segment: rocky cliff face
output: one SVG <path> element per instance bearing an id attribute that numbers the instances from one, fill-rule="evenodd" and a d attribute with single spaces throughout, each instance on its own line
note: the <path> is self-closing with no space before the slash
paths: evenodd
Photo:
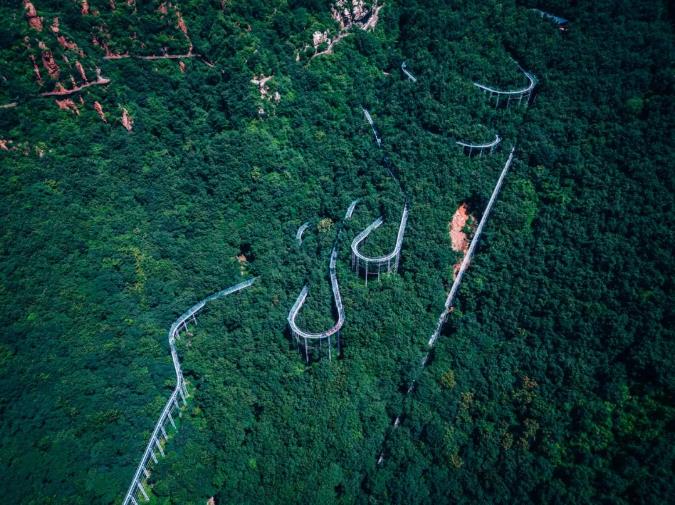
<path id="1" fill-rule="evenodd" d="M 331 54 L 335 45 L 341 40 L 347 36 L 354 27 L 364 30 L 371 30 L 375 28 L 379 19 L 379 13 L 383 6 L 378 4 L 376 1 L 369 5 L 363 0 L 336 0 L 331 7 L 331 16 L 336 22 L 339 28 L 338 32 L 334 35 L 331 35 L 331 30 L 319 31 L 314 32 L 312 38 L 312 46 L 305 45 L 302 52 L 307 52 L 308 49 L 313 49 L 313 54 L 311 54 L 311 58 L 326 54 Z M 296 58 L 299 59 L 299 52 Z"/>

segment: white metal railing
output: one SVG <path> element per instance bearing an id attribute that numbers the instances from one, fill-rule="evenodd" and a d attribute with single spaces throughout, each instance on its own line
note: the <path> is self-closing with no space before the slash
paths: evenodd
<path id="1" fill-rule="evenodd" d="M 558 26 L 562 27 L 568 24 L 570 22 L 567 19 L 538 9 L 529 9 L 539 14 L 542 18 L 546 18 L 554 22 Z"/>
<path id="2" fill-rule="evenodd" d="M 381 139 L 379 136 L 373 120 L 372 117 L 367 109 L 363 108 L 362 109 L 364 114 L 367 120 L 370 125 L 374 135 L 378 147 L 381 147 Z"/>
<path id="3" fill-rule="evenodd" d="M 345 220 L 347 220 L 351 219 L 356 206 L 360 200 L 361 199 L 355 199 L 355 200 L 351 202 L 346 212 L 345 216 Z"/>
<path id="4" fill-rule="evenodd" d="M 401 69 L 403 72 L 409 79 L 410 80 L 414 82 L 417 82 L 417 79 L 407 70 L 407 66 L 405 62 L 402 62 L 401 67 Z"/>
<path id="5" fill-rule="evenodd" d="M 492 154 L 501 141 L 501 137 L 497 134 L 495 138 L 492 142 L 481 144 L 474 144 L 466 143 L 461 141 L 457 141 L 456 144 L 460 145 L 464 150 L 469 149 L 469 155 L 470 157 L 474 150 L 478 150 L 481 157 L 484 150 L 489 150 L 491 155 Z"/>
<path id="6" fill-rule="evenodd" d="M 533 90 L 537 83 L 537 79 L 533 74 L 526 71 L 521 68 L 521 70 L 530 83 L 525 88 L 514 90 L 504 90 L 496 89 L 476 82 L 472 83 L 477 87 L 490 95 L 490 97 L 495 96 L 497 97 L 495 107 L 499 105 L 501 95 L 507 97 L 507 106 L 509 106 L 512 100 L 518 99 L 518 104 L 520 104 L 523 98 L 526 98 L 526 105 L 530 97 Z"/>
<path id="7" fill-rule="evenodd" d="M 345 319 L 345 315 L 338 284 L 336 271 L 337 251 L 337 243 L 333 249 L 330 257 L 329 270 L 331 285 L 335 304 L 338 315 L 338 319 L 334 326 L 325 331 L 317 333 L 306 332 L 298 327 L 295 320 L 306 299 L 309 289 L 308 285 L 304 286 L 290 311 L 287 319 L 293 336 L 298 344 L 302 341 L 305 351 L 306 361 L 309 362 L 309 351 L 310 345 L 309 341 L 316 341 L 320 342 L 326 340 L 328 344 L 329 359 L 331 360 L 332 336 L 338 334 L 336 341 L 339 347 L 339 332 L 344 324 Z"/>
<path id="8" fill-rule="evenodd" d="M 352 258 L 352 268 L 359 272 L 362 261 L 364 265 L 366 281 L 367 282 L 369 271 L 369 265 L 376 267 L 379 278 L 381 268 L 386 265 L 387 272 L 396 271 L 398 267 L 401 249 L 409 212 L 407 202 L 405 202 L 394 248 L 389 254 L 376 257 L 368 257 L 362 254 L 358 249 L 361 243 L 369 236 L 371 232 L 379 227 L 383 224 L 383 217 L 377 219 L 355 237 L 351 244 Z M 375 275 L 375 268 L 370 271 Z"/>
<path id="9" fill-rule="evenodd" d="M 150 474 L 148 468 L 151 458 L 154 463 L 158 461 L 155 452 L 156 448 L 161 455 L 164 455 L 164 450 L 161 444 L 163 439 L 168 440 L 166 429 L 167 421 L 176 429 L 175 423 L 172 416 L 174 409 L 179 411 L 178 396 L 180 396 L 185 406 L 188 394 L 176 348 L 175 341 L 180 337 L 180 329 L 186 329 L 189 319 L 195 321 L 195 315 L 209 302 L 228 295 L 250 286 L 255 282 L 255 277 L 247 280 L 213 294 L 194 305 L 180 316 L 176 320 L 171 326 L 169 332 L 169 342 L 173 364 L 176 374 L 176 386 L 164 407 L 157 422 L 123 501 L 123 505 L 139 504 L 136 498 L 138 491 L 147 502 L 149 497 L 142 483 L 144 477 L 148 478 Z"/>
<path id="10" fill-rule="evenodd" d="M 309 221 L 304 223 L 298 228 L 298 229 L 296 233 L 296 239 L 300 245 L 302 242 L 302 236 L 305 231 L 309 226 L 310 222 Z"/>

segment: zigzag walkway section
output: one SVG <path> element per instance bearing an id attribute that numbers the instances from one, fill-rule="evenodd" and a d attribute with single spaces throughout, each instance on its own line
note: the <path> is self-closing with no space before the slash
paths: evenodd
<path id="1" fill-rule="evenodd" d="M 330 281 L 338 317 L 336 323 L 329 329 L 319 333 L 305 331 L 297 325 L 296 320 L 298 314 L 304 304 L 309 293 L 309 286 L 305 284 L 290 310 L 287 319 L 292 338 L 298 350 L 303 352 L 307 363 L 316 356 L 320 358 L 326 348 L 329 360 L 332 360 L 334 348 L 339 356 L 340 350 L 340 331 L 345 321 L 345 316 L 337 279 L 336 271 L 337 253 L 343 227 L 339 228 L 331 254 L 329 266 Z M 368 264 L 373 264 L 372 274 L 377 272 L 378 278 L 381 270 L 385 267 L 388 272 L 398 269 L 401 248 L 409 211 L 406 200 L 394 250 L 388 255 L 372 258 L 366 257 L 358 251 L 358 247 L 374 229 L 378 228 L 383 222 L 381 216 L 358 235 L 352 243 L 352 266 L 356 265 L 357 273 L 361 270 L 360 266 L 362 262 L 367 284 L 369 272 Z M 382 148 L 382 140 L 375 124 L 368 110 L 362 108 L 365 117 L 372 129 L 377 146 Z M 345 221 L 351 218 L 359 199 L 355 199 L 349 206 L 345 215 Z M 296 240 L 301 241 L 301 235 L 304 230 L 301 225 L 296 235 Z M 401 190 L 400 182 L 387 166 L 388 173 L 396 179 Z"/>
<path id="2" fill-rule="evenodd" d="M 320 357 L 326 351 L 331 361 L 334 348 L 338 357 L 340 353 L 340 331 L 346 319 L 338 283 L 336 269 L 338 247 L 342 228 L 339 228 L 330 258 L 329 267 L 329 276 L 338 318 L 334 326 L 327 330 L 318 333 L 308 332 L 301 329 L 295 321 L 300 310 L 304 304 L 309 292 L 309 286 L 305 284 L 289 313 L 287 319 L 292 338 L 298 350 L 303 351 L 307 364 L 315 356 Z M 350 220 L 360 199 L 355 199 L 350 204 L 344 216 L 344 221 Z M 296 236 L 301 244 L 301 228 L 303 232 L 306 223 L 301 226 Z"/>
<path id="3" fill-rule="evenodd" d="M 388 173 L 397 183 L 400 191 L 404 199 L 404 206 L 394 249 L 391 253 L 378 257 L 368 257 L 362 254 L 358 249 L 360 244 L 366 240 L 370 233 L 379 227 L 383 224 L 383 218 L 379 217 L 355 237 L 351 245 L 352 255 L 351 261 L 352 269 L 358 274 L 363 273 L 367 285 L 368 278 L 370 274 L 377 275 L 379 281 L 381 271 L 385 269 L 387 273 L 398 270 L 399 263 L 404 234 L 407 223 L 409 212 L 408 198 L 406 196 L 399 178 L 392 171 L 392 166 L 390 160 L 385 154 L 383 161 L 385 167 Z M 382 150 L 382 139 L 369 111 L 363 107 L 362 109 L 365 117 L 372 129 L 377 146 Z M 405 71 L 405 63 L 403 63 L 401 68 Z"/>
<path id="4" fill-rule="evenodd" d="M 329 272 L 332 291 L 335 304 L 338 316 L 336 323 L 330 329 L 317 333 L 307 332 L 298 327 L 295 320 L 300 310 L 304 304 L 309 291 L 309 286 L 305 285 L 301 291 L 296 301 L 289 312 L 287 319 L 293 339 L 299 351 L 303 349 L 306 361 L 308 363 L 317 350 L 319 358 L 325 346 L 330 361 L 332 358 L 332 350 L 335 345 L 338 356 L 340 352 L 340 330 L 344 324 L 345 320 L 345 313 L 340 294 L 336 271 L 338 244 L 336 243 L 332 250 L 329 265 Z"/>
<path id="5" fill-rule="evenodd" d="M 168 440 L 167 428 L 169 423 L 177 431 L 177 427 L 173 417 L 176 413 L 181 416 L 181 408 L 178 401 L 179 396 L 185 407 L 187 401 L 188 393 L 176 348 L 176 342 L 180 337 L 180 332 L 188 330 L 188 323 L 192 320 L 196 325 L 196 315 L 204 308 L 207 303 L 237 292 L 250 286 L 256 281 L 252 278 L 217 292 L 202 300 L 188 309 L 173 323 L 169 331 L 169 342 L 172 359 L 176 374 L 176 386 L 166 403 L 154 428 L 151 436 L 123 501 L 123 505 L 138 505 L 141 496 L 144 501 L 149 501 L 149 495 L 143 483 L 150 475 L 150 466 L 152 461 L 155 465 L 158 461 L 156 451 L 164 457 L 164 449 L 162 444 Z"/>

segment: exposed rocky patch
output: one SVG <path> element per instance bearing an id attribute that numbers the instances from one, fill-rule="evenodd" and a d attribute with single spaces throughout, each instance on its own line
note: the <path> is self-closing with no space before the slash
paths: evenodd
<path id="1" fill-rule="evenodd" d="M 76 43 L 68 40 L 64 36 L 60 34 L 59 19 L 58 17 L 54 17 L 53 22 L 51 26 L 51 30 L 56 36 L 56 38 L 61 47 L 68 50 L 72 50 L 78 52 L 80 56 L 84 56 L 83 50 L 80 50 Z"/>
<path id="2" fill-rule="evenodd" d="M 127 130 L 127 131 L 131 131 L 133 127 L 133 119 L 129 114 L 126 108 L 122 108 L 122 116 L 121 120 L 122 124 Z"/>
<path id="3" fill-rule="evenodd" d="M 254 78 L 250 81 L 257 86 L 262 100 L 271 101 L 275 103 L 279 103 L 281 99 L 281 94 L 277 91 L 271 93 L 267 82 L 271 80 L 274 76 L 267 76 L 261 75 L 259 76 L 254 76 Z M 258 110 L 258 115 L 265 115 L 265 110 L 261 105 Z"/>
<path id="4" fill-rule="evenodd" d="M 75 66 L 79 73 L 81 77 L 81 78 L 85 83 L 89 81 L 88 80 L 85 71 L 83 67 L 79 61 L 76 61 Z"/>
<path id="5" fill-rule="evenodd" d="M 94 104 L 94 108 L 102 120 L 107 124 L 107 120 L 103 111 L 102 105 L 97 101 L 95 101 Z"/>
<path id="6" fill-rule="evenodd" d="M 311 57 L 311 59 L 324 54 L 331 54 L 335 45 L 341 40 L 350 34 L 351 29 L 355 27 L 365 30 L 371 30 L 375 28 L 379 20 L 379 13 L 384 5 L 378 5 L 376 0 L 372 5 L 368 6 L 364 0 L 336 0 L 331 7 L 331 16 L 337 23 L 339 27 L 338 33 L 332 37 L 330 35 L 330 30 L 314 32 L 312 38 L 312 46 L 314 53 Z M 310 46 L 304 46 L 303 51 L 307 50 Z M 295 60 L 299 59 L 298 53 Z"/>
<path id="7" fill-rule="evenodd" d="M 25 15 L 27 19 L 29 26 L 34 29 L 38 31 L 42 31 L 43 27 L 42 18 L 38 16 L 37 12 L 33 4 L 29 0 L 24 0 L 23 4 L 25 9 Z"/>
<path id="8" fill-rule="evenodd" d="M 77 106 L 73 100 L 69 98 L 65 99 L 56 99 L 55 102 L 59 108 L 59 109 L 67 111 L 71 111 L 77 115 L 79 115 L 79 110 Z"/>
<path id="9" fill-rule="evenodd" d="M 475 223 L 473 216 L 469 214 L 467 203 L 462 203 L 455 212 L 451 221 L 449 224 L 449 233 L 451 242 L 451 246 L 454 251 L 462 253 L 462 257 L 453 267 L 453 274 L 456 275 L 459 270 L 463 258 L 469 249 L 470 241 L 466 229 L 467 225 L 472 226 L 470 223 Z"/>

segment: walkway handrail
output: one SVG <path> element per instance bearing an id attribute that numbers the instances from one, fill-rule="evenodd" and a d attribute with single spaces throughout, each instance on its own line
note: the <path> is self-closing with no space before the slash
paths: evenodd
<path id="1" fill-rule="evenodd" d="M 393 251 L 385 255 L 377 257 L 368 257 L 362 254 L 358 249 L 359 246 L 371 232 L 383 224 L 383 218 L 379 217 L 365 229 L 354 238 L 351 245 L 351 250 L 356 257 L 366 262 L 375 262 L 382 263 L 390 260 L 396 257 L 399 253 L 401 249 L 406 225 L 408 217 L 408 206 L 406 201 L 403 211 L 397 235 L 396 243 Z"/>
<path id="2" fill-rule="evenodd" d="M 536 12 L 543 18 L 546 18 L 551 20 L 556 24 L 560 26 L 564 26 L 570 22 L 565 18 L 546 12 L 539 9 L 534 8 L 529 10 Z"/>
<path id="3" fill-rule="evenodd" d="M 374 135 L 378 147 L 381 147 L 381 139 L 379 136 L 373 120 L 368 110 L 362 107 L 362 110 L 367 120 L 370 125 Z"/>
<path id="4" fill-rule="evenodd" d="M 309 227 L 310 223 L 308 220 L 307 222 L 303 223 L 298 229 L 296 233 L 296 239 L 301 245 L 302 241 L 302 236 L 306 229 Z"/>
<path id="5" fill-rule="evenodd" d="M 536 77 L 532 74 L 528 72 L 521 69 L 526 77 L 529 81 L 529 85 L 524 88 L 516 90 L 502 90 L 496 89 L 476 82 L 472 83 L 479 88 L 485 91 L 492 93 L 503 95 L 522 95 L 529 94 L 533 90 L 536 85 L 537 81 Z"/>
<path id="6" fill-rule="evenodd" d="M 502 141 L 501 137 L 497 134 L 494 141 L 488 143 L 482 144 L 471 144 L 460 141 L 458 141 L 455 143 L 463 147 L 474 149 L 481 149 L 492 148 L 498 145 Z"/>
<path id="7" fill-rule="evenodd" d="M 412 75 L 407 69 L 407 66 L 405 62 L 402 62 L 401 67 L 401 69 L 403 72 L 409 79 L 410 80 L 414 82 L 417 82 L 417 78 Z"/>
<path id="8" fill-rule="evenodd" d="M 333 335 L 339 331 L 343 325 L 345 320 L 345 315 L 338 284 L 336 272 L 337 250 L 337 244 L 332 250 L 329 267 L 331 286 L 335 304 L 338 314 L 338 319 L 335 325 L 328 330 L 318 333 L 312 333 L 304 331 L 297 326 L 295 320 L 307 297 L 309 289 L 308 285 L 304 286 L 290 311 L 287 319 L 292 331 L 297 334 L 306 339 L 323 339 Z"/>
<path id="9" fill-rule="evenodd" d="M 191 307 L 180 316 L 176 320 L 171 326 L 169 332 L 169 343 L 177 381 L 176 386 L 166 403 L 157 422 L 123 501 L 123 505 L 137 504 L 135 496 L 138 489 L 147 500 L 147 494 L 141 483 L 141 475 L 147 472 L 147 464 L 151 457 L 155 459 L 154 448 L 158 447 L 162 451 L 159 441 L 161 431 L 166 441 L 165 427 L 167 419 L 173 424 L 171 413 L 172 409 L 178 405 L 177 400 L 179 393 L 185 404 L 187 393 L 182 371 L 175 344 L 176 338 L 180 338 L 179 331 L 181 327 L 187 328 L 187 321 L 192 318 L 209 302 L 236 292 L 250 286 L 255 282 L 256 278 L 252 278 L 217 292 L 204 299 Z"/>
<path id="10" fill-rule="evenodd" d="M 437 326 L 428 343 L 429 348 L 433 347 L 439 335 L 458 290 L 476 248 L 484 227 L 491 212 L 493 206 L 500 191 L 504 180 L 512 163 L 515 151 L 515 147 L 513 147 L 496 184 L 470 244 L 469 248 L 464 256 L 458 272 L 455 278 L 450 291 L 446 299 L 444 311 L 439 318 Z"/>
<path id="11" fill-rule="evenodd" d="M 356 206 L 359 203 L 360 199 L 354 199 L 350 204 L 346 212 L 345 216 L 345 220 L 347 220 L 351 219 Z"/>

